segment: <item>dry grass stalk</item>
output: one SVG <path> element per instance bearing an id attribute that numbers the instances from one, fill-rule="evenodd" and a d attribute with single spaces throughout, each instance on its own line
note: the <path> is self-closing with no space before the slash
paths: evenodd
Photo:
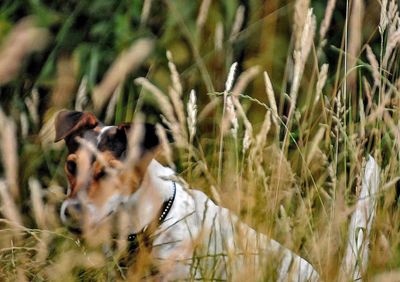
<path id="1" fill-rule="evenodd" d="M 196 131 L 197 115 L 197 111 L 196 94 L 194 90 L 191 90 L 189 100 L 187 104 L 187 121 L 189 132 L 189 136 L 190 142 L 192 141 L 195 135 Z"/>
<path id="2" fill-rule="evenodd" d="M 277 128 L 278 128 L 277 131 L 279 132 L 280 123 L 279 122 L 279 116 L 276 102 L 275 97 L 275 95 L 271 81 L 266 71 L 264 73 L 264 78 L 266 91 L 269 103 L 271 108 L 272 116 L 272 120 Z"/>
<path id="3" fill-rule="evenodd" d="M 0 50 L 0 85 L 7 83 L 16 76 L 20 68 L 24 58 L 32 52 L 42 50 L 47 44 L 49 40 L 49 33 L 46 29 L 38 27 L 35 23 L 34 18 L 22 18 L 15 26 L 3 43 Z"/>
<path id="4" fill-rule="evenodd" d="M 97 160 L 106 167 L 108 166 L 107 162 L 104 159 L 95 146 L 95 145 L 82 138 L 76 138 L 80 146 L 80 152 L 79 157 L 76 162 L 77 170 L 76 182 L 78 187 L 86 183 L 90 183 L 92 177 L 90 171 L 91 165 L 91 161 L 94 154 Z"/>
<path id="5" fill-rule="evenodd" d="M 51 244 L 52 242 L 52 236 L 50 233 L 46 232 L 41 232 L 39 236 L 41 236 L 38 238 L 40 238 L 36 246 L 37 248 L 37 253 L 35 259 L 35 263 L 39 264 L 43 264 L 46 263 L 46 259 L 48 258 Z"/>
<path id="6" fill-rule="evenodd" d="M 183 88 L 180 79 L 179 74 L 177 70 L 176 66 L 173 62 L 173 60 L 172 53 L 169 51 L 168 50 L 166 54 L 168 61 L 168 66 L 171 74 L 172 86 L 179 96 L 182 96 Z"/>
<path id="7" fill-rule="evenodd" d="M 21 134 L 22 138 L 26 138 L 29 132 L 29 123 L 27 115 L 26 116 L 25 112 L 24 112 L 20 114 L 20 120 Z"/>
<path id="8" fill-rule="evenodd" d="M 374 53 L 369 45 L 366 45 L 366 52 L 367 58 L 371 66 L 374 83 L 375 86 L 379 86 L 380 84 L 380 79 L 379 64 Z"/>
<path id="9" fill-rule="evenodd" d="M 361 140 L 363 140 L 365 139 L 365 135 L 366 119 L 364 105 L 362 98 L 360 96 L 359 101 L 359 107 L 360 121 L 359 136 Z"/>
<path id="10" fill-rule="evenodd" d="M 77 64 L 72 56 L 62 56 L 57 63 L 57 75 L 56 84 L 53 90 L 51 98 L 51 104 L 57 109 L 68 107 L 70 102 L 73 98 L 74 92 L 75 94 L 76 80 Z"/>
<path id="11" fill-rule="evenodd" d="M 247 86 L 260 72 L 261 68 L 258 66 L 252 66 L 244 72 L 238 77 L 237 82 L 232 90 L 232 96 L 234 97 L 238 97 L 240 93 L 242 93 Z"/>
<path id="12" fill-rule="evenodd" d="M 218 182 L 221 183 L 222 168 L 223 154 L 223 141 L 224 135 L 228 126 L 232 122 L 232 118 L 236 117 L 236 113 L 234 116 L 228 116 L 227 112 L 228 102 L 228 92 L 232 89 L 235 74 L 237 65 L 237 61 L 231 65 L 226 82 L 225 83 L 225 88 L 223 98 L 224 104 L 223 102 L 222 123 L 220 127 L 220 146 L 219 150 L 218 167 Z M 234 108 L 233 111 L 234 113 Z"/>
<path id="13" fill-rule="evenodd" d="M 217 204 L 220 204 L 221 202 L 221 198 L 220 193 L 219 193 L 214 185 L 211 185 L 210 187 L 211 193 L 213 197 L 213 198 Z"/>
<path id="14" fill-rule="evenodd" d="M 375 275 L 371 281 L 374 282 L 379 282 L 383 281 L 388 282 L 395 282 L 400 281 L 400 270 L 389 270 Z"/>
<path id="15" fill-rule="evenodd" d="M 0 209 L 3 216 L 8 220 L 15 225 L 15 229 L 17 226 L 22 226 L 22 221 L 21 216 L 15 203 L 9 192 L 9 188 L 8 188 L 6 183 L 4 180 L 0 179 L 0 192 L 1 202 L 2 204 Z"/>
<path id="16" fill-rule="evenodd" d="M 144 0 L 143 2 L 143 6 L 141 14 L 140 23 L 143 27 L 146 24 L 150 14 L 152 3 L 153 0 Z"/>
<path id="17" fill-rule="evenodd" d="M 309 9 L 307 15 L 304 26 L 304 28 L 301 33 L 301 37 L 300 44 L 299 48 L 294 51 L 294 67 L 293 80 L 290 95 L 291 101 L 291 105 L 289 113 L 289 117 L 291 115 L 290 112 L 293 112 L 295 107 L 299 88 L 301 79 L 303 75 L 303 70 L 313 43 L 313 39 L 315 34 L 316 22 L 315 16 L 313 13 L 312 9 Z"/>
<path id="18" fill-rule="evenodd" d="M 356 64 L 356 60 L 359 54 L 362 38 L 362 22 L 363 20 L 365 7 L 364 6 L 363 0 L 352 0 L 352 6 L 350 18 L 350 33 L 348 51 L 349 56 L 348 59 L 348 68 L 346 71 L 353 69 Z M 349 80 L 350 87 L 355 88 L 356 78 L 357 77 L 356 72 L 351 72 L 348 77 L 348 82 Z"/>
<path id="19" fill-rule="evenodd" d="M 92 270 L 103 268 L 105 263 L 104 258 L 99 252 L 85 252 L 85 255 L 83 255 L 79 252 L 75 250 L 68 250 L 58 254 L 55 262 L 46 267 L 45 271 L 46 275 L 50 281 L 72 281 L 73 277 L 71 274 L 74 268 L 81 267 L 88 268 L 92 268 Z"/>
<path id="20" fill-rule="evenodd" d="M 386 110 L 383 113 L 383 119 L 386 125 L 387 125 L 397 142 L 398 143 L 400 144 L 400 130 L 397 122 L 396 124 L 393 119 Z"/>
<path id="21" fill-rule="evenodd" d="M 150 54 L 152 51 L 154 46 L 154 42 L 149 39 L 139 39 L 127 50 L 120 55 L 107 72 L 100 84 L 96 87 L 92 96 L 93 103 L 96 111 L 99 111 L 108 100 L 114 91 L 117 87 L 125 78 L 128 74 L 138 68 Z"/>
<path id="22" fill-rule="evenodd" d="M 43 147 L 48 146 L 61 146 L 59 145 L 63 143 L 54 143 L 55 137 L 55 129 L 54 123 L 55 125 L 55 119 L 57 115 L 61 110 L 60 111 L 50 112 L 52 114 L 47 116 L 42 127 L 39 132 L 39 135 L 40 141 Z"/>
<path id="23" fill-rule="evenodd" d="M 248 119 L 242 106 L 240 103 L 238 98 L 240 93 L 242 93 L 247 86 L 250 82 L 252 80 L 258 75 L 260 71 L 260 67 L 258 66 L 253 66 L 244 72 L 239 76 L 231 95 L 233 104 L 236 110 L 239 115 L 243 120 L 244 125 L 246 129 L 249 133 L 251 136 L 253 131 L 251 123 Z"/>
<path id="24" fill-rule="evenodd" d="M 26 272 L 25 268 L 21 267 L 17 267 L 16 274 L 16 281 L 23 282 L 27 282 L 29 281 L 27 277 L 26 276 Z"/>
<path id="25" fill-rule="evenodd" d="M 383 58 L 382 67 L 387 70 L 391 69 L 388 63 L 390 58 L 393 53 L 393 52 L 400 42 L 400 29 L 389 35 L 388 40 L 385 51 L 385 54 Z"/>
<path id="26" fill-rule="evenodd" d="M 369 111 L 371 109 L 373 101 L 372 100 L 372 95 L 371 86 L 368 81 L 364 76 L 363 79 L 364 92 L 367 98 L 367 111 Z"/>
<path id="27" fill-rule="evenodd" d="M 212 98 L 210 102 L 205 105 L 199 113 L 198 118 L 199 123 L 211 115 L 219 105 L 221 102 L 221 100 L 216 98 Z"/>
<path id="28" fill-rule="evenodd" d="M 249 164 L 253 164 L 253 165 L 256 169 L 256 173 L 262 176 L 260 177 L 266 179 L 264 170 L 262 168 L 263 157 L 262 152 L 266 144 L 268 132 L 269 132 L 271 125 L 271 112 L 267 111 L 265 115 L 263 123 L 259 132 L 256 136 L 255 139 L 254 143 L 256 143 L 252 147 L 249 153 Z"/>
<path id="29" fill-rule="evenodd" d="M 154 95 L 156 99 L 157 100 L 161 110 L 164 115 L 170 123 L 177 123 L 175 116 L 173 107 L 168 99 L 164 93 L 158 88 L 148 80 L 142 77 L 140 78 L 135 79 L 135 83 L 142 86 L 144 88 Z"/>
<path id="30" fill-rule="evenodd" d="M 247 86 L 250 82 L 252 80 L 258 75 L 260 71 L 260 67 L 258 66 L 253 66 L 244 72 L 239 76 L 236 84 L 232 91 L 231 98 L 232 96 L 232 101 L 235 107 L 237 112 L 239 115 L 243 120 L 245 128 L 251 133 L 253 131 L 251 123 L 248 119 L 242 106 L 240 103 L 238 98 L 240 93 L 242 93 Z"/>
<path id="31" fill-rule="evenodd" d="M 290 92 L 290 106 L 287 121 L 287 125 L 288 129 L 286 132 L 283 142 L 283 149 L 287 145 L 290 131 L 290 123 L 296 107 L 297 98 L 300 85 L 301 78 L 303 77 L 303 71 L 310 51 L 312 46 L 316 28 L 316 21 L 315 16 L 312 9 L 309 9 L 307 15 L 301 35 L 300 46 L 294 50 L 294 67 L 292 84 Z"/>
<path id="32" fill-rule="evenodd" d="M 108 104 L 106 111 L 105 123 L 108 124 L 112 123 L 114 116 L 116 105 L 121 94 L 121 91 L 122 85 L 119 85 L 115 90 Z"/>
<path id="33" fill-rule="evenodd" d="M 42 198 L 42 188 L 38 180 L 34 178 L 30 178 L 29 181 L 29 186 L 31 194 L 31 200 L 32 208 L 35 220 L 39 228 L 44 229 L 46 229 L 46 218 L 44 204 Z"/>
<path id="34" fill-rule="evenodd" d="M 160 117 L 162 122 L 166 127 L 170 129 L 174 127 L 173 126 L 167 119 L 163 114 L 160 114 Z"/>
<path id="35" fill-rule="evenodd" d="M 381 101 L 379 105 L 377 105 L 373 112 L 372 112 L 368 115 L 367 122 L 369 124 L 371 124 L 377 120 L 379 120 L 383 117 L 382 116 L 386 111 L 386 106 L 389 105 L 390 105 L 391 100 L 390 95 L 385 95 Z"/>
<path id="36" fill-rule="evenodd" d="M 304 25 L 302 30 L 297 32 L 301 36 L 299 40 L 299 46 L 296 47 L 294 51 L 294 61 L 293 74 L 292 85 L 290 91 L 290 106 L 287 119 L 287 126 L 288 130 L 286 132 L 283 143 L 283 149 L 287 145 L 290 131 L 290 123 L 296 107 L 298 93 L 300 85 L 301 80 L 303 76 L 303 71 L 313 43 L 313 39 L 315 35 L 316 25 L 316 19 L 314 14 L 312 8 L 308 9 L 308 10 Z"/>
<path id="37" fill-rule="evenodd" d="M 309 9 L 309 0 L 298 0 L 295 2 L 294 13 L 294 17 L 293 21 L 294 23 L 293 30 L 293 34 L 295 38 L 295 50 L 297 50 L 301 48 L 301 43 L 303 35 L 304 26 L 306 23 L 306 18 L 307 12 Z"/>
<path id="38" fill-rule="evenodd" d="M 28 109 L 29 114 L 32 120 L 36 126 L 39 124 L 40 120 L 39 113 L 38 114 L 39 98 L 39 94 L 37 88 L 35 88 L 31 90 L 31 95 L 25 98 L 25 103 Z"/>
<path id="39" fill-rule="evenodd" d="M 128 227 L 130 222 L 130 216 L 131 216 L 126 210 L 120 209 L 116 217 L 118 221 L 117 228 L 118 228 L 117 257 L 118 257 L 125 252 L 126 252 L 128 245 L 128 243 L 126 239 L 128 236 L 130 231 Z"/>
<path id="40" fill-rule="evenodd" d="M 398 45 L 399 41 L 399 37 L 400 27 L 399 28 L 400 21 L 397 1 L 391 0 L 388 5 L 382 2 L 381 15 L 382 26 L 386 28 L 381 31 L 381 27 L 379 26 L 380 31 L 382 35 L 382 41 L 383 39 L 383 34 L 384 30 L 387 30 L 386 49 L 385 47 L 383 60 L 381 62 L 381 67 L 388 71 L 392 67 L 389 64 L 389 60 L 393 53 L 394 48 Z M 383 40 L 380 46 L 383 47 Z"/>
<path id="41" fill-rule="evenodd" d="M 86 76 L 84 77 L 83 77 L 78 89 L 75 102 L 75 107 L 74 107 L 76 111 L 83 111 L 88 101 L 87 92 L 87 85 L 88 81 Z"/>
<path id="42" fill-rule="evenodd" d="M 215 34 L 214 41 L 215 49 L 218 50 L 222 50 L 223 46 L 224 36 L 224 27 L 222 22 L 218 22 L 215 29 Z"/>
<path id="43" fill-rule="evenodd" d="M 202 30 L 204 25 L 207 20 L 209 10 L 211 2 L 211 0 L 203 0 L 200 7 L 196 22 L 197 28 L 198 33 L 201 33 Z"/>
<path id="44" fill-rule="evenodd" d="M 237 8 L 234 21 L 229 38 L 230 41 L 234 41 L 237 37 L 243 25 L 245 12 L 245 7 L 242 5 L 241 5 Z"/>
<path id="45" fill-rule="evenodd" d="M 93 154 L 96 158 L 96 160 L 100 162 L 102 166 L 108 167 L 108 163 L 107 162 L 103 156 L 94 143 L 92 143 L 85 139 L 81 137 L 78 136 L 74 138 L 79 144 L 80 147 L 86 152 L 82 154 L 82 159 L 88 159 L 86 160 L 82 160 L 83 165 L 82 167 L 84 168 L 80 169 L 83 173 L 89 171 L 90 171 L 91 158 Z M 79 169 L 79 161 L 77 165 Z M 78 175 L 77 180 L 79 177 L 79 172 Z"/>
<path id="46" fill-rule="evenodd" d="M 327 78 L 328 73 L 328 69 L 329 65 L 327 64 L 323 64 L 319 73 L 318 80 L 316 86 L 316 90 L 314 104 L 318 103 L 319 100 L 322 93 L 323 88 L 325 85 Z"/>
<path id="47" fill-rule="evenodd" d="M 18 185 L 18 166 L 19 168 L 18 159 L 18 151 L 17 147 L 18 143 L 16 133 L 17 135 L 15 123 L 9 118 L 8 119 L 0 107 L 0 124 L 2 125 L 2 129 L 0 132 L 0 140 L 1 142 L 0 147 L 2 158 L 3 166 L 7 183 L 13 198 L 16 199 L 20 196 Z"/>
<path id="48" fill-rule="evenodd" d="M 254 152 L 261 152 L 264 148 L 266 144 L 268 132 L 269 132 L 271 125 L 271 111 L 267 111 L 265 115 L 263 123 L 259 132 L 255 138 L 255 141 Z"/>
<path id="49" fill-rule="evenodd" d="M 232 135 L 235 140 L 237 137 L 238 130 L 239 126 L 238 119 L 237 117 L 235 108 L 232 101 L 232 97 L 230 96 L 228 96 L 226 100 L 226 118 L 229 122 L 231 126 L 230 129 Z"/>
<path id="50" fill-rule="evenodd" d="M 139 159 L 140 155 L 140 143 L 142 142 L 144 135 L 144 129 L 143 122 L 144 118 L 141 114 L 137 114 L 132 124 L 132 128 L 129 132 L 128 141 L 128 154 L 125 161 L 127 169 L 130 171 L 130 170 Z"/>
<path id="51" fill-rule="evenodd" d="M 173 162 L 172 154 L 172 150 L 170 145 L 168 141 L 167 135 L 164 127 L 157 123 L 156 126 L 156 133 L 160 141 L 161 146 L 162 148 L 163 154 L 167 161 L 169 166 L 173 168 L 175 168 L 175 166 Z"/>
<path id="52" fill-rule="evenodd" d="M 334 128 L 333 129 L 335 135 L 334 135 L 336 139 L 336 144 L 337 146 L 338 142 L 342 140 L 342 136 L 341 138 L 340 136 L 343 132 L 339 129 L 343 127 L 343 120 L 341 119 L 346 109 L 345 110 L 346 105 L 343 105 L 342 100 L 344 95 L 342 95 L 342 91 L 339 90 L 336 97 L 334 99 L 334 105 L 335 109 L 332 118 L 335 124 Z"/>
<path id="53" fill-rule="evenodd" d="M 225 93 L 228 93 L 232 88 L 235 76 L 235 74 L 237 66 L 237 62 L 234 62 L 231 66 L 229 71 L 227 79 L 225 85 Z"/>
<path id="54" fill-rule="evenodd" d="M 186 131 L 184 130 L 186 123 L 186 119 L 184 111 L 184 106 L 182 100 L 180 96 L 175 90 L 174 88 L 170 87 L 169 88 L 169 96 L 171 101 L 179 123 L 180 129 L 180 133 L 185 140 L 186 138 Z"/>
<path id="55" fill-rule="evenodd" d="M 337 0 L 328 0 L 327 6 L 325 10 L 325 14 L 320 26 L 319 34 L 320 38 L 320 42 L 322 42 L 325 38 L 327 32 L 331 23 L 331 21 L 334 9 L 335 9 L 336 1 Z"/>
<path id="56" fill-rule="evenodd" d="M 65 188 L 55 184 L 50 184 L 50 186 L 46 187 L 46 200 L 45 204 L 46 214 L 46 222 L 48 226 L 49 230 L 50 228 L 52 229 L 57 227 L 60 225 L 59 210 L 59 203 L 61 203 L 65 198 Z"/>
<path id="57" fill-rule="evenodd" d="M 236 61 L 235 63 L 233 63 L 231 67 L 225 84 L 224 99 L 223 112 L 222 119 L 221 132 L 221 136 L 223 136 L 229 127 L 230 129 L 231 127 L 231 132 L 234 137 L 237 137 L 238 122 L 235 109 L 233 105 L 232 99 L 228 94 L 229 92 L 232 88 L 234 80 L 237 65 Z"/>
<path id="58" fill-rule="evenodd" d="M 256 173 L 260 175 L 265 182 L 264 187 L 267 187 L 267 191 L 273 192 L 274 201 L 270 200 L 268 209 L 275 210 L 279 207 L 279 203 L 283 200 L 291 199 L 291 195 L 294 191 L 294 185 L 296 185 L 295 178 L 295 174 L 292 169 L 289 160 L 287 160 L 284 154 L 277 145 L 273 145 L 263 148 L 261 152 L 257 153 L 255 150 L 253 159 L 254 159 L 253 165 L 260 170 Z M 270 171 L 270 177 L 263 176 L 265 167 Z M 267 130 L 265 127 L 264 132 Z M 271 160 L 275 160 L 272 163 Z"/>
<path id="59" fill-rule="evenodd" d="M 250 129 L 246 127 L 245 130 L 243 141 L 242 148 L 242 154 L 244 155 L 250 147 L 253 141 L 252 130 L 248 130 Z"/>
<path id="60" fill-rule="evenodd" d="M 185 147 L 187 143 L 186 140 L 187 140 L 185 132 L 182 132 L 185 126 L 181 127 L 177 120 L 175 116 L 174 108 L 171 104 L 168 98 L 164 95 L 162 91 L 149 81 L 145 78 L 141 77 L 134 80 L 136 84 L 140 85 L 154 95 L 157 100 L 159 106 L 163 115 L 165 116 L 161 116 L 164 123 L 171 129 L 174 139 L 176 142 L 177 147 Z"/>
<path id="61" fill-rule="evenodd" d="M 379 26 L 379 31 L 381 34 L 382 36 L 385 31 L 389 21 L 387 13 L 387 6 L 388 0 L 382 0 L 381 5 L 380 21 Z"/>
<path id="62" fill-rule="evenodd" d="M 388 37 L 387 41 L 389 41 L 389 39 L 391 36 L 399 27 L 398 27 L 400 19 L 399 18 L 398 5 L 396 0 L 391 0 L 389 3 L 386 14 L 387 14 L 388 22 L 388 27 L 389 25 L 388 32 Z"/>
<path id="63" fill-rule="evenodd" d="M 307 166 L 309 166 L 314 157 L 321 142 L 324 136 L 325 132 L 325 127 L 321 127 L 316 134 L 311 142 L 311 144 L 308 151 L 306 155 L 306 162 Z"/>

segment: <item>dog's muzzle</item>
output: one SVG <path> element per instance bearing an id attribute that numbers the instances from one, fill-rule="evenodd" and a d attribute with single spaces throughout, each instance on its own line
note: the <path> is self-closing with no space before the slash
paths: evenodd
<path id="1" fill-rule="evenodd" d="M 81 203 L 77 200 L 73 199 L 69 199 L 64 201 L 61 207 L 60 214 L 61 221 L 72 231 L 76 233 L 81 233 L 82 209 L 83 211 Z"/>

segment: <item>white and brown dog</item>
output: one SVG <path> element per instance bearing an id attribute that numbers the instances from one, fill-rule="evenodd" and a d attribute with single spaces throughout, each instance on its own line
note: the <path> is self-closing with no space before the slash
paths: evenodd
<path id="1" fill-rule="evenodd" d="M 319 275 L 307 261 L 268 237 L 257 232 L 242 222 L 228 210 L 217 205 L 201 191 L 188 189 L 169 179 L 176 173 L 171 169 L 163 166 L 153 158 L 158 144 L 158 139 L 152 126 L 148 125 L 144 127 L 144 137 L 140 147 L 141 153 L 138 162 L 126 170 L 125 159 L 127 149 L 129 125 L 106 126 L 99 122 L 92 113 L 63 111 L 59 113 L 56 119 L 56 141 L 65 140 L 68 150 L 65 170 L 69 183 L 67 199 L 63 202 L 60 214 L 62 221 L 72 229 L 80 230 L 85 213 L 85 225 L 94 228 L 119 209 L 124 209 L 130 213 L 130 234 L 128 239 L 131 243 L 129 264 L 134 262 L 142 247 L 149 251 L 155 272 L 150 273 L 162 281 L 179 280 L 232 280 L 260 278 L 275 281 L 319 281 Z M 95 147 L 96 152 L 87 157 L 88 152 L 81 147 L 82 139 Z"/>

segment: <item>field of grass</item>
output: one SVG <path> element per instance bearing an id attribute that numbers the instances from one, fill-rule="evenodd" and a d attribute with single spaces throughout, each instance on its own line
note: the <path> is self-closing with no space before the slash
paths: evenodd
<path id="1" fill-rule="evenodd" d="M 400 20 L 397 0 L 368 1 L 304 0 L 241 1 L 131 0 L 112 1 L 104 0 L 89 1 L 3 0 L 0 6 L 0 281 L 111 281 L 121 278 L 117 255 L 92 246 L 70 232 L 59 222 L 59 208 L 65 196 L 67 183 L 63 168 L 67 152 L 63 143 L 54 143 L 54 116 L 61 109 L 91 111 L 108 124 L 130 122 L 142 113 L 147 122 L 162 124 L 172 132 L 175 142 L 164 146 L 165 160 L 189 186 L 202 190 L 216 202 L 238 214 L 246 223 L 304 257 L 313 264 L 325 281 L 342 280 L 340 268 L 348 241 L 347 228 L 360 191 L 363 170 L 369 154 L 376 159 L 380 168 L 380 191 L 376 196 L 376 214 L 370 237 L 368 264 L 363 273 L 363 279 L 369 281 L 400 281 L 400 210 L 398 204 L 400 125 L 400 89 L 399 66 Z"/>

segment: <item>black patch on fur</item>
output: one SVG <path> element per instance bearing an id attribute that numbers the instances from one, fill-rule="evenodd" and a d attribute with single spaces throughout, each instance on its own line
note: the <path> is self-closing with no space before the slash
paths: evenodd
<path id="1" fill-rule="evenodd" d="M 129 131 L 131 130 L 131 124 L 122 124 L 117 127 L 106 130 L 101 136 L 101 139 L 98 145 L 98 149 L 102 152 L 109 151 L 118 159 L 122 159 L 125 157 L 127 148 Z M 140 146 L 141 156 L 154 149 L 160 144 L 159 139 L 156 133 L 155 126 L 151 124 L 146 123 L 144 126 L 144 133 L 142 141 L 140 142 Z"/>
<path id="2" fill-rule="evenodd" d="M 155 126 L 151 124 L 146 123 L 144 126 L 145 132 L 142 144 L 142 148 L 146 151 L 151 150 L 158 146 L 160 143 L 158 136 L 157 137 Z"/>
<path id="3" fill-rule="evenodd" d="M 127 145 L 127 137 L 124 130 L 121 129 L 116 127 L 112 127 L 114 128 L 109 129 L 106 131 L 101 135 L 101 139 L 98 145 L 98 149 L 102 152 L 109 151 L 117 158 L 120 159 L 125 151 L 126 151 Z"/>

